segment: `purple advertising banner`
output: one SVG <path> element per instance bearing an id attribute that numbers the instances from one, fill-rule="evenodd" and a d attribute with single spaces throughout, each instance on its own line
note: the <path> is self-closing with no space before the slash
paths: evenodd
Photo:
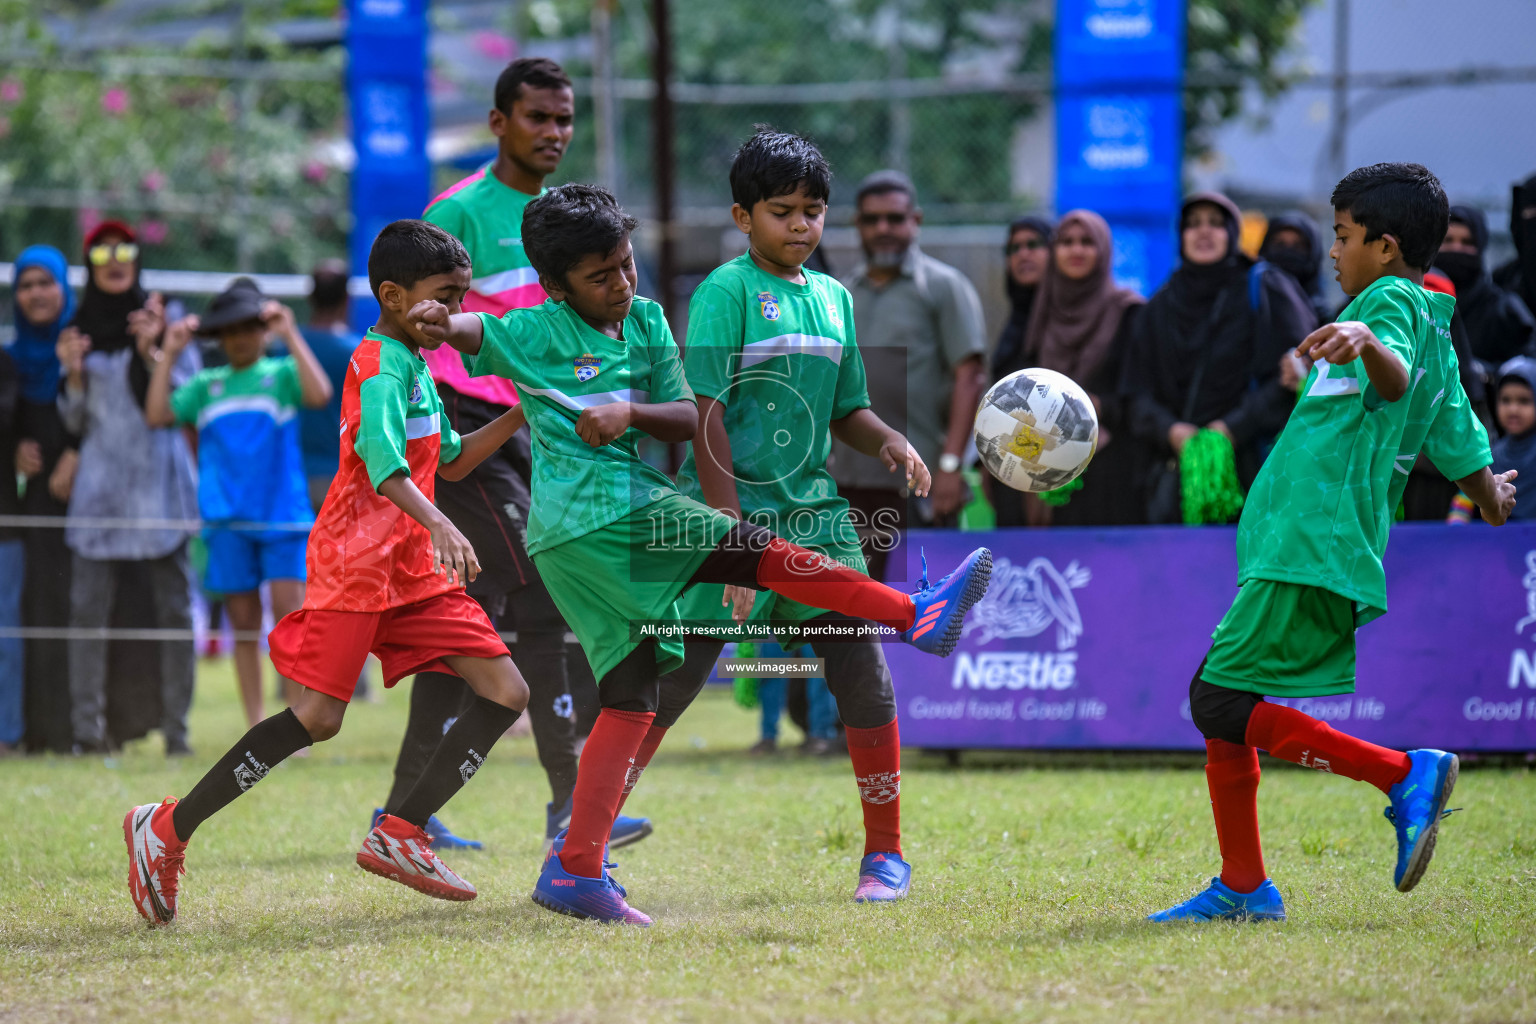
<path id="1" fill-rule="evenodd" d="M 1236 593 L 1235 532 L 1232 528 L 1158 528 L 1017 530 L 980 533 L 913 531 L 893 555 L 887 578 L 916 580 L 919 546 L 937 577 L 979 545 L 993 548 L 994 571 L 988 596 L 972 610 L 956 653 L 942 661 L 900 644 L 887 645 L 905 744 L 932 748 L 1202 749 L 1203 740 L 1189 719 L 1187 691 L 1214 629 Z M 1283 701 L 1366 740 L 1399 748 L 1432 746 L 1461 751 L 1536 751 L 1536 525 L 1499 528 L 1404 524 L 1395 527 L 1385 559 L 1390 611 L 1358 632 L 1358 684 L 1355 694 Z"/>

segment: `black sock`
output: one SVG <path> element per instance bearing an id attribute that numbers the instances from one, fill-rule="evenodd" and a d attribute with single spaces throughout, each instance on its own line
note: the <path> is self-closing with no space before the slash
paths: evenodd
<path id="1" fill-rule="evenodd" d="M 418 673 L 412 683 L 409 716 L 395 768 L 392 787 L 384 806 L 386 810 L 398 806 L 415 786 L 431 756 L 445 737 L 445 725 L 473 703 L 475 694 L 459 676 L 437 672 Z"/>
<path id="2" fill-rule="evenodd" d="M 498 739 L 521 716 L 519 712 L 486 698 L 477 696 L 472 707 L 465 711 L 448 731 L 422 771 L 419 780 L 397 809 L 391 809 L 390 813 L 418 827 L 424 827 L 428 819 L 450 799 L 475 773 Z"/>
<path id="3" fill-rule="evenodd" d="M 172 821 L 177 837 L 185 843 L 199 825 L 263 778 L 271 768 L 292 754 L 312 744 L 312 738 L 291 709 L 286 709 L 266 719 L 250 729 L 174 807 Z"/>

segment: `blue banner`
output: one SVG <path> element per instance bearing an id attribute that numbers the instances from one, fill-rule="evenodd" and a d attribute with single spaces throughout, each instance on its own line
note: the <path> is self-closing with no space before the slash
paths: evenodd
<path id="1" fill-rule="evenodd" d="M 426 151 L 430 124 L 427 97 L 427 0 L 348 0 L 346 40 L 348 52 L 347 87 L 356 160 L 351 179 L 351 209 L 353 220 L 349 248 L 353 275 L 365 275 L 369 250 L 380 229 L 396 219 L 419 217 L 430 197 L 431 169 Z M 352 300 L 352 324 L 358 331 L 372 325 L 378 313 L 372 297 Z"/>
<path id="2" fill-rule="evenodd" d="M 994 573 L 988 595 L 972 609 L 956 652 L 943 662 L 899 643 L 885 646 L 896 690 L 903 742 L 913 746 L 947 748 L 1204 749 L 1188 711 L 1188 686 L 1209 647 L 1211 633 L 1237 593 L 1234 528 L 1150 528 L 1017 530 L 976 533 L 913 531 L 892 558 L 886 577 L 915 579 L 919 547 L 937 576 L 981 544 L 994 552 Z M 1536 526 L 1397 525 L 1385 556 L 1389 613 L 1358 630 L 1358 681 L 1355 693 L 1284 701 L 1365 740 L 1401 749 L 1427 746 L 1460 751 L 1536 751 Z"/>
<path id="3" fill-rule="evenodd" d="M 1116 236 L 1115 277 L 1122 284 L 1150 294 L 1171 271 L 1177 249 L 1176 219 L 1181 189 L 1183 143 L 1182 92 L 1186 13 L 1184 0 L 1058 0 L 1055 31 L 1056 206 L 1058 213 L 1075 208 L 1089 208 L 1107 217 Z"/>

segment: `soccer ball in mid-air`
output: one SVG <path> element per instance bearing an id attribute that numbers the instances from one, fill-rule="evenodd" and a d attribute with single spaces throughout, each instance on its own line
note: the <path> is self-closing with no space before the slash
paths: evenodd
<path id="1" fill-rule="evenodd" d="M 1078 477 L 1090 462 L 1097 446 L 1098 422 L 1093 402 L 1081 386 L 1061 373 L 1041 368 L 1030 368 L 1014 372 L 996 382 L 981 399 L 975 422 L 975 441 L 983 464 L 1000 482 L 1019 491 L 1038 492 L 1058 489 Z"/>

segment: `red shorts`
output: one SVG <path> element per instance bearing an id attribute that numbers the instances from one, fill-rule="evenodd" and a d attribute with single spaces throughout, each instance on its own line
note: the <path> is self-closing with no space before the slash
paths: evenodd
<path id="1" fill-rule="evenodd" d="M 383 665 L 384 686 L 392 686 L 402 677 L 426 670 L 455 674 L 442 659 L 454 656 L 496 658 L 510 653 L 483 610 L 461 589 L 381 612 L 352 612 L 305 608 L 285 616 L 268 635 L 272 663 L 280 673 L 306 687 L 349 702 L 368 653 L 378 656 Z"/>

